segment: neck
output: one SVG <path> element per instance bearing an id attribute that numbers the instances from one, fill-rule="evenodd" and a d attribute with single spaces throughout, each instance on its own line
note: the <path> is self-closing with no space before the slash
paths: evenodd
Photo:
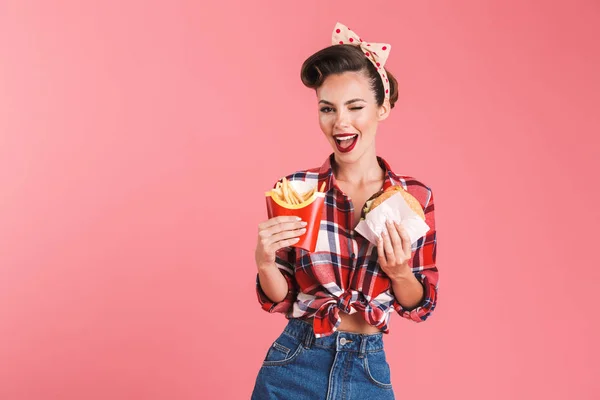
<path id="1" fill-rule="evenodd" d="M 377 181 L 384 180 L 384 171 L 379 164 L 376 155 L 375 150 L 371 152 L 367 152 L 356 161 L 351 163 L 340 162 L 336 157 L 333 167 L 334 175 L 337 181 L 339 181 L 358 186 L 368 184 Z"/>

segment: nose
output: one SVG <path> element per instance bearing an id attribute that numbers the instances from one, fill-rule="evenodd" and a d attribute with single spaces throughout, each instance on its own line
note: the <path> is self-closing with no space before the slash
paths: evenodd
<path id="1" fill-rule="evenodd" d="M 348 126 L 349 126 L 349 114 L 346 110 L 336 111 L 335 123 L 334 126 L 336 128 L 344 128 Z"/>

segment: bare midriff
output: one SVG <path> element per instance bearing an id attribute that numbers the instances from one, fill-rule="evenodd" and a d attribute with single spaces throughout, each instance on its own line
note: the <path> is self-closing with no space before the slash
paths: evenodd
<path id="1" fill-rule="evenodd" d="M 367 323 L 364 319 L 358 312 L 353 314 L 348 314 L 344 312 L 340 311 L 339 313 L 341 320 L 341 322 L 336 331 L 342 331 L 355 333 L 368 334 L 379 333 L 381 330 Z M 314 318 L 312 317 L 305 320 L 312 324 Z"/>

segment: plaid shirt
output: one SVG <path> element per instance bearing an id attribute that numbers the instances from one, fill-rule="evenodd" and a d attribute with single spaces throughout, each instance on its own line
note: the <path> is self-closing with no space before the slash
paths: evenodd
<path id="1" fill-rule="evenodd" d="M 393 185 L 400 185 L 416 198 L 424 209 L 426 220 L 430 230 L 412 246 L 411 268 L 414 274 L 424 287 L 424 295 L 421 303 L 412 309 L 404 308 L 394 297 L 391 279 L 379 268 L 377 247 L 353 230 L 353 203 L 337 185 L 332 169 L 333 153 L 321 167 L 300 171 L 287 176 L 289 180 L 314 181 L 320 187 L 325 182 L 325 204 L 316 248 L 313 253 L 299 248 L 287 247 L 279 250 L 276 255 L 276 264 L 287 281 L 289 290 L 285 299 L 277 303 L 272 302 L 263 292 L 257 273 L 256 288 L 258 300 L 265 312 L 285 314 L 287 319 L 314 317 L 313 325 L 316 337 L 328 336 L 336 331 L 341 321 L 339 314 L 340 310 L 350 314 L 359 312 L 369 324 L 378 328 L 384 333 L 389 333 L 388 322 L 393 309 L 403 317 L 418 322 L 424 321 L 432 312 L 436 305 L 438 286 L 438 271 L 436 265 L 436 234 L 434 216 L 434 202 L 432 190 L 421 182 L 409 176 L 396 175 L 385 160 L 377 156 L 379 164 L 386 171 L 382 191 Z"/>

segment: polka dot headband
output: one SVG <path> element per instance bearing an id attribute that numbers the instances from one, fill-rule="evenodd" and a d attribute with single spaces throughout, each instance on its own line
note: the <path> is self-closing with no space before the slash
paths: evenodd
<path id="1" fill-rule="evenodd" d="M 384 66 L 388 57 L 389 53 L 391 49 L 391 45 L 384 43 L 372 43 L 364 42 L 359 36 L 344 25 L 338 22 L 335 27 L 332 36 L 332 45 L 343 44 L 349 44 L 359 46 L 365 55 L 375 66 L 380 74 L 383 83 L 385 94 L 385 98 L 389 99 L 390 93 L 390 87 L 388 79 L 385 72 Z"/>

